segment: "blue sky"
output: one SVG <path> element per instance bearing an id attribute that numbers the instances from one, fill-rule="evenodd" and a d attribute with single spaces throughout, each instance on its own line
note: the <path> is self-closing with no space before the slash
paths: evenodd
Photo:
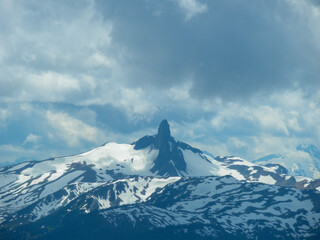
<path id="1" fill-rule="evenodd" d="M 175 137 L 216 155 L 236 155 L 252 160 L 273 153 L 279 153 L 289 157 L 302 159 L 306 156 L 296 151 L 295 147 L 302 143 L 320 145 L 320 1 L 286 0 L 280 1 L 258 0 L 225 1 L 183 0 L 145 1 L 86 0 L 72 1 L 0 0 L 0 163 L 26 159 L 40 159 L 81 152 L 110 141 L 129 143 L 144 135 L 156 133 L 159 122 L 164 118 L 168 119 Z"/>

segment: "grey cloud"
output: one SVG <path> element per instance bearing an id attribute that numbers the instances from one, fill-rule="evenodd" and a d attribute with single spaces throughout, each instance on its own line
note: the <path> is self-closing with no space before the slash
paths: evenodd
<path id="1" fill-rule="evenodd" d="M 320 1 L 318 0 L 311 0 L 312 3 L 317 6 L 320 6 Z"/>
<path id="2" fill-rule="evenodd" d="M 185 16 L 175 1 L 99 1 L 85 1 L 47 1 L 41 4 L 37 1 L 24 2 L 16 7 L 6 7 L 10 13 L 4 23 L 0 23 L 0 29 L 4 34 L 0 46 L 6 53 L 0 63 L 5 71 L 0 80 L 6 86 L 1 97 L 19 95 L 24 88 L 30 90 L 28 81 L 15 73 L 22 72 L 26 75 L 50 71 L 65 75 L 70 75 L 79 80 L 80 91 L 68 92 L 67 98 L 74 102 L 94 98 L 103 98 L 112 87 L 115 92 L 124 87 L 133 89 L 142 87 L 155 105 L 159 104 L 156 95 L 161 94 L 172 87 L 179 87 L 187 81 L 193 81 L 189 96 L 197 99 L 221 97 L 225 100 L 246 99 L 258 93 L 268 93 L 283 89 L 290 89 L 298 86 L 307 89 L 319 89 L 320 54 L 314 39 L 315 32 L 313 20 L 306 11 L 297 11 L 289 1 L 283 2 L 260 0 L 230 1 L 201 1 L 208 9 L 186 21 Z M 90 58 L 96 53 L 115 64 L 108 66 L 90 66 Z M 89 76 L 93 79 L 95 87 L 88 93 L 86 80 Z M 67 99 L 62 96 L 58 100 Z"/>
<path id="3" fill-rule="evenodd" d="M 191 90 L 192 96 L 198 98 L 223 97 L 224 99 L 247 98 L 258 92 L 268 93 L 281 89 L 289 89 L 298 86 L 306 88 L 312 83 L 314 87 L 319 88 L 318 80 L 319 72 L 318 63 L 320 59 L 319 49 L 310 40 L 312 36 L 312 29 L 306 27 L 308 23 L 304 15 L 300 15 L 290 2 L 252 1 L 230 1 L 207 1 L 208 11 L 186 22 L 183 17 L 174 9 L 175 5 L 171 1 L 156 5 L 153 1 L 128 3 L 120 2 L 110 4 L 108 10 L 101 10 L 106 19 L 112 19 L 114 26 L 112 34 L 114 46 L 125 49 L 128 54 L 121 62 L 126 72 L 127 84 L 153 88 L 168 88 L 174 85 L 179 85 L 188 78 L 193 77 L 194 84 Z M 148 4 L 160 9 L 162 14 L 157 17 L 149 10 Z M 110 9 L 117 9 L 112 12 Z"/>
<path id="4" fill-rule="evenodd" d="M 21 146 L 30 132 L 42 137 L 41 142 L 43 149 L 38 158 L 74 153 L 97 145 L 80 139 L 82 148 L 72 148 L 61 142 L 53 141 L 48 135 L 48 124 L 45 117 L 47 110 L 56 113 L 62 112 L 88 125 L 101 129 L 108 141 L 132 141 L 145 134 L 151 134 L 163 118 L 181 125 L 176 127 L 177 138 L 190 143 L 196 142 L 211 147 L 212 154 L 219 154 L 219 147 L 229 154 L 249 155 L 244 151 L 255 153 L 256 148 L 264 146 L 264 142 L 254 143 L 256 137 L 263 139 L 265 135 L 278 138 L 284 143 L 294 137 L 294 145 L 307 141 L 319 144 L 319 96 L 311 91 L 319 91 L 319 42 L 316 37 L 320 35 L 316 19 L 308 10 L 310 3 L 302 0 L 275 1 L 261 0 L 250 0 L 198 1 L 207 6 L 207 10 L 188 19 L 175 1 L 120 1 L 116 0 L 78 1 L 17 1 L 10 7 L 0 9 L 0 85 L 0 121 L 1 145 Z M 256 121 L 265 118 L 260 106 L 268 106 L 278 112 L 286 131 L 271 128 L 277 124 Z M 247 143 L 246 150 L 231 146 L 237 137 Z M 18 101 L 28 102 L 35 110 L 30 113 L 20 108 Z M 293 88 L 301 88 L 300 96 Z M 21 148 L 20 156 L 26 154 Z M 212 98 L 221 97 L 222 101 Z M 271 110 L 269 116 L 274 119 Z M 243 104 L 242 99 L 249 100 Z M 218 121 L 212 121 L 216 116 Z"/>

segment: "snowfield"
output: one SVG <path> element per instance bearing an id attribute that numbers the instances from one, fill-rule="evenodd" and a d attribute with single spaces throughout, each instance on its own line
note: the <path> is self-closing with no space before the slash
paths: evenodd
<path id="1" fill-rule="evenodd" d="M 255 236 L 265 236 L 264 228 L 271 238 L 303 238 L 317 236 L 320 232 L 320 180 L 287 175 L 285 168 L 277 164 L 265 166 L 258 165 L 237 157 L 211 157 L 185 143 L 178 141 L 171 137 L 168 124 L 164 122 L 159 128 L 157 135 L 143 137 L 133 144 L 125 144 L 109 143 L 81 154 L 38 161 L 25 162 L 12 166 L 0 168 L 0 236 L 8 237 L 7 230 L 25 237 L 25 230 L 19 230 L 26 224 L 33 226 L 41 225 L 45 239 L 47 233 L 68 227 L 68 220 L 63 226 L 64 219 L 78 216 L 71 222 L 78 225 L 79 232 L 87 227 L 80 225 L 90 217 L 98 218 L 97 231 L 105 231 L 106 226 L 113 230 L 120 228 L 123 223 L 128 229 L 128 235 L 133 234 L 140 229 L 150 231 L 164 229 L 171 229 L 173 236 L 186 236 L 186 238 L 219 237 L 233 238 L 241 235 L 243 239 L 255 239 Z M 37 236 L 38 232 L 32 233 L 30 228 L 29 236 Z M 51 220 L 45 223 L 48 216 Z"/>

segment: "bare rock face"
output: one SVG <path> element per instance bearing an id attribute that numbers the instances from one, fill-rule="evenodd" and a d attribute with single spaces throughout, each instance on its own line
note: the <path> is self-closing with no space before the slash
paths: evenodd
<path id="1" fill-rule="evenodd" d="M 196 152 L 201 152 L 200 150 L 192 148 L 192 147 L 184 143 L 177 141 L 171 136 L 169 124 L 167 120 L 163 120 L 160 124 L 158 130 L 158 134 L 151 136 L 146 136 L 140 139 L 134 143 L 136 150 L 145 148 L 151 145 L 153 147 L 159 150 L 159 153 L 157 157 L 154 162 L 154 166 L 149 170 L 154 173 L 160 176 L 184 176 L 186 172 L 186 163 L 183 156 L 181 149 L 189 149 Z"/>
<path id="2" fill-rule="evenodd" d="M 170 140 L 172 140 L 169 124 L 167 120 L 163 120 L 160 124 L 158 130 L 157 136 L 156 139 L 156 143 L 158 148 L 161 149 L 161 147 L 167 147 Z"/>
<path id="3" fill-rule="evenodd" d="M 183 157 L 182 151 L 180 149 L 179 145 L 170 134 L 170 129 L 167 120 L 163 120 L 160 124 L 155 142 L 156 146 L 159 150 L 159 154 L 156 160 L 155 160 L 153 168 L 150 170 L 153 172 L 163 176 L 178 176 L 183 175 L 186 171 L 186 163 Z"/>

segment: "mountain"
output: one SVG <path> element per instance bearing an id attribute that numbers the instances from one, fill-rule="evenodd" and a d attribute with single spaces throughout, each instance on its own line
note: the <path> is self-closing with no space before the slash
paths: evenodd
<path id="1" fill-rule="evenodd" d="M 100 186 L 79 196 L 65 206 L 58 209 L 48 216 L 34 219 L 37 221 L 28 219 L 37 207 L 38 203 L 22 210 L 8 218 L 4 225 L 9 226 L 0 230 L 0 235 L 6 239 L 19 239 L 23 236 L 31 236 L 36 239 L 104 239 L 107 235 L 111 239 L 232 239 L 317 239 L 320 235 L 320 208 L 320 194 L 316 191 L 282 187 L 256 183 L 239 182 L 230 176 L 219 177 L 213 176 L 205 177 L 173 177 L 161 180 L 153 177 L 140 177 L 111 182 Z M 143 200 L 143 190 L 147 185 L 151 186 L 153 181 L 158 185 L 150 196 Z M 142 187 L 134 191 L 133 185 Z M 152 192 L 147 186 L 146 192 Z"/>
<path id="2" fill-rule="evenodd" d="M 260 158 L 251 162 L 258 164 L 268 164 L 275 163 L 280 164 L 287 168 L 290 175 L 302 176 L 307 178 L 311 178 L 315 179 L 320 178 L 320 151 L 318 147 L 312 144 L 308 145 L 304 144 L 301 144 L 296 147 L 296 154 L 300 157 L 295 157 L 278 154 L 271 154 Z"/>
<path id="3" fill-rule="evenodd" d="M 320 178 L 320 150 L 314 145 L 307 145 L 301 144 L 296 147 L 296 148 L 299 152 L 300 151 L 307 153 L 310 157 L 312 162 L 310 170 L 313 174 L 313 175 L 309 177 Z"/>
<path id="4" fill-rule="evenodd" d="M 241 239 L 300 238 L 316 238 L 320 236 L 320 180 L 299 178 L 288 175 L 285 168 L 277 164 L 271 164 L 264 166 L 257 165 L 236 157 L 212 157 L 196 148 L 172 138 L 168 122 L 165 120 L 160 123 L 157 134 L 143 137 L 131 144 L 109 143 L 81 154 L 38 161 L 31 161 L 0 168 L 0 239 L 100 239 L 108 236 L 112 239 L 210 239 L 219 238 L 232 239 L 236 237 Z"/>

